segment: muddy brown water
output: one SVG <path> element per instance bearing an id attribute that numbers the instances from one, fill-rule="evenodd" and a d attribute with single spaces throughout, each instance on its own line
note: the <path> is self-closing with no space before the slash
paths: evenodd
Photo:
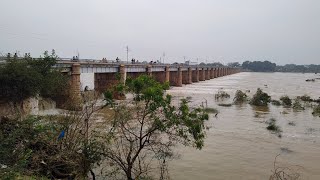
<path id="1" fill-rule="evenodd" d="M 301 175 L 301 179 L 320 179 L 320 117 L 315 117 L 311 115 L 312 109 L 307 107 L 304 111 L 296 112 L 289 108 L 280 107 L 270 105 L 266 108 L 259 108 L 253 107 L 247 104 L 228 107 L 217 106 L 220 103 L 231 103 L 236 90 L 250 91 L 249 96 L 252 97 L 258 87 L 269 94 L 274 99 L 278 99 L 285 94 L 292 98 L 306 94 L 310 95 L 313 99 L 320 97 L 320 79 L 313 82 L 307 82 L 304 80 L 320 77 L 319 75 L 315 74 L 281 73 L 253 73 L 245 72 L 180 87 L 171 88 L 168 93 L 172 95 L 177 99 L 184 97 L 192 97 L 192 105 L 199 105 L 203 102 L 207 101 L 207 106 L 219 109 L 217 117 L 210 115 L 210 119 L 207 125 L 212 127 L 207 132 L 204 149 L 200 150 L 182 146 L 178 146 L 176 149 L 181 155 L 180 159 L 171 161 L 169 167 L 170 175 L 172 179 L 183 180 L 196 179 L 200 180 L 211 179 L 269 179 L 273 169 L 274 158 L 279 154 L 277 160 L 281 166 L 285 166 L 298 165 L 304 167 L 299 169 Z M 266 129 L 267 125 L 265 122 L 271 118 L 275 118 L 282 131 L 282 138 L 278 138 L 276 135 L 271 133 Z M 215 101 L 214 96 L 221 88 L 232 96 L 231 98 L 220 102 Z M 288 122 L 294 122 L 295 126 L 289 125 Z"/>

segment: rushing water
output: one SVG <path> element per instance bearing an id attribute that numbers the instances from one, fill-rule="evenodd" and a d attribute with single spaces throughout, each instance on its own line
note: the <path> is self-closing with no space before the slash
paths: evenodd
<path id="1" fill-rule="evenodd" d="M 320 117 L 313 117 L 311 107 L 301 112 L 296 112 L 289 108 L 270 106 L 264 109 L 258 109 L 246 104 L 241 106 L 235 105 L 228 107 L 218 106 L 214 98 L 219 89 L 222 89 L 230 94 L 231 98 L 222 103 L 227 103 L 231 102 L 236 90 L 250 91 L 249 96 L 252 97 L 258 87 L 259 88 L 271 95 L 272 99 L 278 99 L 285 94 L 292 98 L 306 94 L 310 95 L 313 99 L 320 97 L 320 79 L 313 82 L 305 82 L 306 79 L 319 77 L 319 75 L 313 74 L 273 73 L 240 73 L 236 74 L 180 87 L 174 87 L 167 92 L 177 98 L 184 97 L 192 97 L 192 103 L 198 105 L 207 100 L 208 107 L 218 108 L 219 112 L 218 116 L 211 115 L 209 122 L 207 124 L 212 127 L 207 131 L 207 136 L 205 142 L 205 147 L 201 150 L 181 146 L 177 147 L 177 151 L 181 154 L 181 158 L 170 162 L 169 169 L 172 179 L 182 180 L 189 179 L 268 179 L 272 173 L 274 160 L 279 153 L 281 155 L 276 159 L 282 166 L 298 165 L 302 166 L 299 171 L 302 175 L 302 179 L 320 179 Z M 282 138 L 278 138 L 276 135 L 271 133 L 266 129 L 267 125 L 265 122 L 271 118 L 275 118 L 282 131 Z M 294 122 L 295 126 L 289 125 L 288 122 Z"/>

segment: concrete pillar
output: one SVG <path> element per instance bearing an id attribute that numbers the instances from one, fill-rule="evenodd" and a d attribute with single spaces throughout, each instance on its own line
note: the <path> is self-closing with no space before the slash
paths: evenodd
<path id="1" fill-rule="evenodd" d="M 199 73 L 199 80 L 201 81 L 205 81 L 205 72 L 204 68 L 200 68 Z"/>
<path id="2" fill-rule="evenodd" d="M 71 106 L 66 108 L 73 108 L 80 109 L 81 107 L 81 97 L 80 88 L 81 84 L 80 81 L 81 67 L 79 63 L 74 63 L 76 64 L 72 64 L 71 75 L 71 84 L 70 91 L 71 89 L 70 97 L 70 101 L 69 99 L 70 104 L 69 105 Z"/>
<path id="3" fill-rule="evenodd" d="M 196 69 L 196 82 L 199 82 L 200 78 L 200 74 L 198 66 Z"/>
<path id="4" fill-rule="evenodd" d="M 165 69 L 165 82 L 169 82 L 170 80 L 170 66 L 166 66 Z"/>
<path id="5" fill-rule="evenodd" d="M 210 79 L 214 79 L 214 68 L 210 68 Z"/>
<path id="6" fill-rule="evenodd" d="M 181 67 L 178 67 L 178 71 L 177 76 L 178 74 L 177 81 L 177 86 L 180 87 L 182 86 L 182 72 Z"/>
<path id="7" fill-rule="evenodd" d="M 210 80 L 210 72 L 209 68 L 206 68 L 205 73 L 205 78 L 206 80 Z"/>
<path id="8" fill-rule="evenodd" d="M 188 69 L 188 84 L 192 84 L 192 69 L 190 66 Z"/>
<path id="9" fill-rule="evenodd" d="M 125 65 L 121 64 L 119 67 L 120 81 L 121 84 L 125 84 L 126 80 L 126 76 L 127 76 L 126 72 L 126 68 Z"/>
<path id="10" fill-rule="evenodd" d="M 152 76 L 152 65 L 147 65 L 146 70 L 148 76 Z"/>

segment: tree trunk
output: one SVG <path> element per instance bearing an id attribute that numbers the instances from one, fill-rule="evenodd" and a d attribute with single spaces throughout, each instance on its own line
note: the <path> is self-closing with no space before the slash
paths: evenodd
<path id="1" fill-rule="evenodd" d="M 132 165 L 128 165 L 128 168 L 126 173 L 127 177 L 127 180 L 134 180 L 132 177 Z"/>

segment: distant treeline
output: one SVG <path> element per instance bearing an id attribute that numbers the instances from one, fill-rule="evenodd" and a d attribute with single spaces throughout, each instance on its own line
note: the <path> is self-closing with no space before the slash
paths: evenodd
<path id="1" fill-rule="evenodd" d="M 287 64 L 283 66 L 279 65 L 277 65 L 269 61 L 252 61 L 254 62 L 248 61 L 246 61 L 241 64 L 237 62 L 229 63 L 228 66 L 233 67 L 239 67 L 245 69 L 243 70 L 247 70 L 257 72 L 293 72 L 312 73 L 320 73 L 320 65 L 311 64 L 309 65 L 305 65 Z"/>

